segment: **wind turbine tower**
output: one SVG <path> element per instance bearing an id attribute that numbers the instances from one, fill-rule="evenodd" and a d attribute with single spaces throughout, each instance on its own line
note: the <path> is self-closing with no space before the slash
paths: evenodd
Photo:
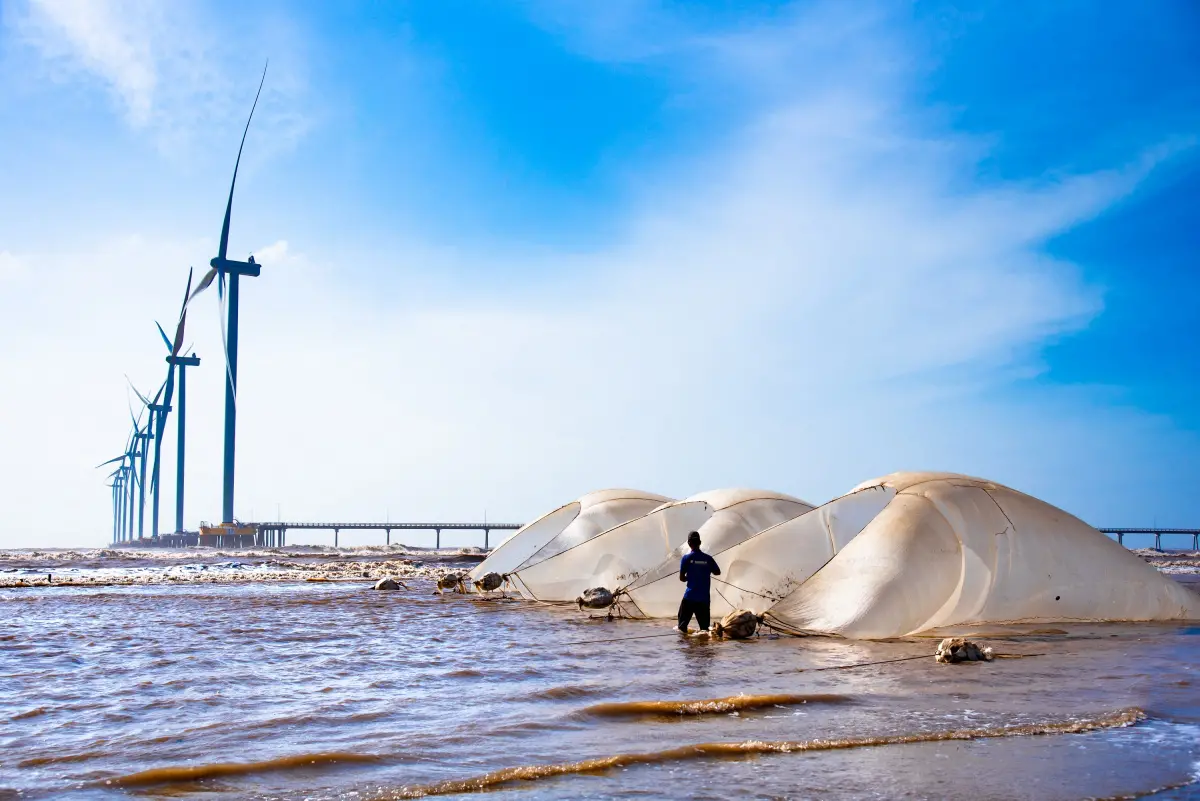
<path id="1" fill-rule="evenodd" d="M 160 475 L 160 459 L 162 438 L 165 434 L 167 416 L 171 409 L 175 380 L 175 369 L 179 367 L 179 401 L 177 459 L 176 512 L 175 533 L 182 533 L 183 527 L 186 406 L 186 367 L 199 365 L 200 361 L 194 353 L 190 356 L 181 356 L 186 320 L 187 306 L 191 296 L 192 271 L 189 270 L 188 280 L 173 340 L 167 337 L 160 324 L 155 324 L 167 348 L 168 375 L 164 384 L 165 393 L 155 432 L 155 463 L 152 485 L 155 499 L 153 513 L 153 534 L 156 539 L 159 535 L 159 497 L 161 492 Z"/>
<path id="2" fill-rule="evenodd" d="M 178 368 L 179 392 L 177 422 L 177 468 L 175 524 L 175 534 L 184 532 L 184 491 L 185 457 L 186 395 L 186 368 L 200 365 L 200 359 L 194 353 L 189 356 L 168 355 L 167 360 L 170 365 Z"/>

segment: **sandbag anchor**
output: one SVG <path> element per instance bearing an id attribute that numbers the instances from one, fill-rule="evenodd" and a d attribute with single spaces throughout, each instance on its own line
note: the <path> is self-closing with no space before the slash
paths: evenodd
<path id="1" fill-rule="evenodd" d="M 473 581 L 473 586 L 479 591 L 483 593 L 490 592 L 500 588 L 507 581 L 508 575 L 491 572 L 484 575 L 481 579 Z"/>
<path id="2" fill-rule="evenodd" d="M 763 617 L 746 610 L 734 610 L 725 616 L 713 626 L 713 633 L 718 637 L 738 640 L 747 639 L 755 635 L 759 626 L 763 623 Z"/>
<path id="3" fill-rule="evenodd" d="M 437 592 L 440 594 L 447 590 L 452 590 L 460 594 L 466 594 L 466 589 L 465 582 L 468 577 L 468 573 L 463 573 L 451 572 L 439 577 L 437 581 Z"/>
<path id="4" fill-rule="evenodd" d="M 587 588 L 576 600 L 577 607 L 581 612 L 584 608 L 591 609 L 607 609 L 613 606 L 616 601 L 614 593 L 603 587 Z"/>
<path id="5" fill-rule="evenodd" d="M 954 664 L 964 662 L 992 661 L 995 653 L 991 647 L 981 647 L 975 643 L 960 637 L 943 639 L 938 645 L 935 655 L 935 660 L 939 663 Z"/>

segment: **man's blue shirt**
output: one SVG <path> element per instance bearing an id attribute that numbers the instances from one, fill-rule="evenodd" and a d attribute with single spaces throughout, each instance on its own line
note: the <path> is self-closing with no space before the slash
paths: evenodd
<path id="1" fill-rule="evenodd" d="M 712 557 L 698 550 L 694 550 L 683 557 L 680 566 L 680 577 L 686 580 L 686 587 L 683 598 L 687 601 L 701 603 L 709 603 L 710 597 L 710 575 L 720 575 L 720 568 Z"/>

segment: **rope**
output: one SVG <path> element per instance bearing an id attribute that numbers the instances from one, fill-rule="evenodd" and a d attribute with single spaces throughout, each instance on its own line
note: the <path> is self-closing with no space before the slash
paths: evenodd
<path id="1" fill-rule="evenodd" d="M 732 609 L 736 609 L 733 604 L 728 601 L 728 600 L 718 588 L 714 588 L 721 599 Z M 720 583 L 726 583 L 725 581 Z"/>
<path id="2" fill-rule="evenodd" d="M 778 601 L 778 598 L 760 593 L 748 590 L 723 580 L 716 576 L 712 576 L 712 579 L 722 584 L 729 586 L 742 592 L 757 596 L 772 601 Z M 724 595 L 720 596 L 724 599 Z M 729 603 L 727 599 L 725 603 Z"/>
<path id="3" fill-rule="evenodd" d="M 777 671 L 777 675 L 782 674 L 805 672 L 816 672 L 832 670 L 852 669 L 862 667 L 881 665 L 930 658 L 930 654 L 921 655 L 887 660 L 814 668 L 803 668 L 785 671 Z M 1006 658 L 1020 658 L 1046 655 L 1044 654 L 1023 654 L 1019 655 L 997 654 L 993 657 L 997 659 Z"/>
<path id="4" fill-rule="evenodd" d="M 921 655 L 895 659 L 844 665 L 831 666 L 816 668 L 802 668 L 791 671 L 782 671 L 783 673 L 798 672 L 816 672 L 832 670 L 851 669 L 862 667 L 886 664 L 932 658 L 931 654 L 921 654 Z"/>
<path id="5" fill-rule="evenodd" d="M 575 645 L 601 643 L 612 643 L 630 640 L 659 637 L 666 637 L 670 636 L 679 637 L 680 633 L 676 631 L 672 632 L 648 635 L 641 635 L 629 637 L 610 639 L 603 639 L 562 643 L 561 645 Z"/>

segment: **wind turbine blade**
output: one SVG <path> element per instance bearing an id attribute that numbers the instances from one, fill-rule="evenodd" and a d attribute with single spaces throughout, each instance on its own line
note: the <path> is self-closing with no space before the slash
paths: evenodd
<path id="1" fill-rule="evenodd" d="M 157 328 L 165 344 L 170 352 L 172 348 L 172 343 L 159 323 L 155 321 L 156 328 Z"/>
<path id="2" fill-rule="evenodd" d="M 161 397 L 166 385 L 165 379 L 162 385 L 161 385 L 154 398 L 153 404 L 147 404 L 150 405 L 157 405 L 158 401 Z"/>
<path id="3" fill-rule="evenodd" d="M 154 430 L 155 446 L 155 453 L 161 456 L 161 444 L 165 430 L 173 393 L 174 375 L 174 365 L 169 367 L 168 376 L 163 386 L 165 393 L 164 403 L 158 416 L 158 424 Z M 157 492 L 158 475 L 156 470 L 152 486 L 152 491 Z"/>
<path id="4" fill-rule="evenodd" d="M 176 330 L 174 341 L 169 344 L 172 356 L 177 356 L 179 352 L 183 340 L 186 322 L 186 310 L 184 310 L 180 317 Z"/>
<path id="5" fill-rule="evenodd" d="M 234 168 L 223 224 L 218 256 L 221 260 L 226 259 L 230 224 L 232 204 L 238 169 L 247 134 L 264 84 L 269 60 L 264 66 L 264 70 L 251 111 L 246 123 Z"/>
<path id="6" fill-rule="evenodd" d="M 122 454 L 123 455 L 118 456 L 103 462 L 95 466 L 96 469 L 107 465 L 115 462 L 124 460 L 126 455 Z"/>
<path id="7" fill-rule="evenodd" d="M 169 409 L 173 398 L 174 379 L 175 369 L 174 365 L 170 365 L 167 379 L 165 383 L 165 395 L 163 401 L 163 406 Z M 164 420 L 167 412 L 164 411 Z"/>
<path id="8" fill-rule="evenodd" d="M 233 398 L 235 409 L 236 407 L 236 385 L 232 375 L 227 338 L 226 325 L 227 315 L 223 290 L 224 284 L 224 275 L 222 274 L 218 282 L 219 304 L 220 326 L 227 377 Z"/>
<path id="9" fill-rule="evenodd" d="M 185 313 L 187 307 L 194 298 L 210 286 L 212 282 L 219 272 L 215 267 L 209 270 L 204 276 L 201 281 L 191 293 L 184 305 Z"/>
<path id="10" fill-rule="evenodd" d="M 150 401 L 143 395 L 137 389 L 132 383 L 132 382 L 126 374 L 127 381 L 135 394 L 136 394 L 145 406 L 150 406 Z"/>
<path id="11" fill-rule="evenodd" d="M 184 334 L 186 319 L 186 309 L 191 297 L 191 285 L 194 271 L 192 267 L 189 267 L 189 273 L 184 296 L 176 328 L 174 340 L 167 343 L 173 357 L 178 355 Z"/>
<path id="12" fill-rule="evenodd" d="M 194 268 L 189 265 L 189 273 L 183 301 L 181 306 L 180 317 L 181 321 L 185 312 L 187 303 L 190 297 L 192 280 L 193 276 Z"/>

